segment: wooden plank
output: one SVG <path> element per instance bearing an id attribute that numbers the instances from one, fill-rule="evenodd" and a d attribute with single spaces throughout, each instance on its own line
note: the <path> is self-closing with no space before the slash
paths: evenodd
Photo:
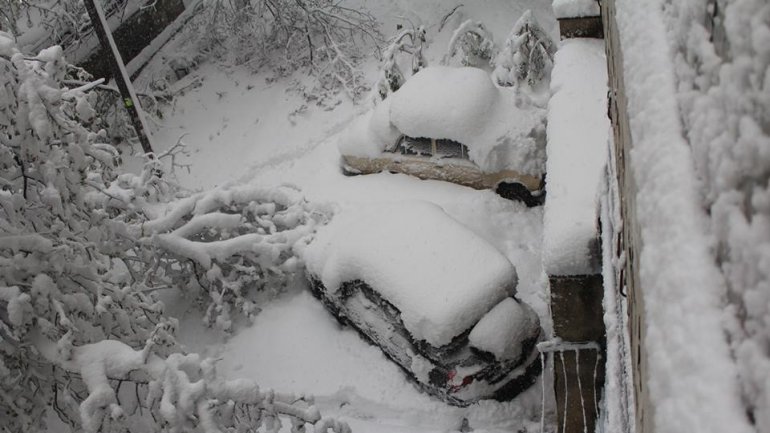
<path id="1" fill-rule="evenodd" d="M 627 294 L 629 319 L 634 392 L 635 431 L 639 433 L 652 432 L 653 409 L 646 386 L 647 376 L 647 359 L 644 347 L 645 342 L 644 305 L 638 271 L 639 267 L 638 259 L 641 248 L 641 238 L 637 222 L 635 206 L 636 186 L 630 168 L 630 153 L 632 146 L 623 71 L 623 57 L 618 33 L 614 0 L 606 0 L 601 3 L 607 53 L 610 91 L 610 114 L 612 122 L 619 190 L 622 223 L 622 237 L 618 239 L 617 256 L 625 258 L 620 277 L 617 282 L 619 292 Z"/>

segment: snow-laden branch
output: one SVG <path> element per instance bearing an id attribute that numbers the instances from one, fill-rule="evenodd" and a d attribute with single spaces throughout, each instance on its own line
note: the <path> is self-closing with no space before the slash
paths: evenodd
<path id="1" fill-rule="evenodd" d="M 155 332 L 143 349 L 135 350 L 120 341 L 107 340 L 71 348 L 65 358 L 52 342 L 41 342 L 37 346 L 53 364 L 68 372 L 79 374 L 87 388 L 88 395 L 80 405 L 80 415 L 85 432 L 110 431 L 125 421 L 129 414 L 120 402 L 118 392 L 113 384 L 117 381 L 140 381 L 146 384 L 142 401 L 134 402 L 150 411 L 153 418 L 161 419 L 174 430 L 181 428 L 198 426 L 208 433 L 221 431 L 220 426 L 233 425 L 235 412 L 258 414 L 250 419 L 249 427 L 255 430 L 268 421 L 272 424 L 279 423 L 281 418 L 290 420 L 296 431 L 302 431 L 305 425 L 312 425 L 314 432 L 348 433 L 350 429 L 345 423 L 332 419 L 323 419 L 309 397 L 278 394 L 270 390 L 262 390 L 254 381 L 242 379 L 224 380 L 217 375 L 214 359 L 202 359 L 199 355 L 174 353 L 164 358 L 153 353 L 152 347 L 162 343 L 162 332 Z"/>
<path id="2" fill-rule="evenodd" d="M 469 19 L 463 22 L 454 32 L 448 44 L 447 53 L 442 60 L 442 64 L 447 65 L 456 54 L 457 56 L 458 50 L 462 52 L 461 62 L 463 66 L 480 66 L 489 65 L 496 54 L 496 46 L 494 42 L 492 34 L 485 28 L 483 24 Z"/>
<path id="3" fill-rule="evenodd" d="M 174 206 L 167 203 L 177 191 L 163 176 L 159 158 L 148 158 L 140 175 L 116 173 L 117 151 L 107 143 L 105 132 L 90 130 L 99 114 L 91 106 L 94 88 L 89 85 L 70 88 L 62 84 L 71 68 L 64 61 L 61 48 L 46 49 L 33 59 L 21 55 L 10 36 L 0 32 L 0 183 L 0 411 L 3 431 L 40 431 L 49 408 L 73 431 L 125 431 L 130 423 L 132 431 L 197 431 L 214 432 L 264 425 L 268 431 L 277 431 L 283 419 L 290 419 L 294 431 L 302 431 L 306 424 L 317 424 L 316 431 L 347 432 L 345 424 L 323 420 L 308 399 L 282 396 L 259 388 L 251 381 L 225 381 L 216 375 L 213 362 L 180 352 L 174 338 L 177 321 L 166 316 L 156 291 L 172 287 L 195 290 L 211 304 L 206 317 L 223 329 L 230 329 L 230 311 L 234 308 L 249 314 L 259 309 L 250 292 L 280 290 L 298 264 L 294 252 L 324 219 L 322 210 L 305 202 L 299 192 L 291 188 L 263 189 L 249 187 L 221 189 L 183 199 Z M 165 241 L 183 242 L 192 254 Z M 152 219 L 165 206 L 173 209 L 164 216 Z"/>
<path id="4" fill-rule="evenodd" d="M 513 28 L 507 39 L 503 48 L 494 60 L 495 67 L 494 76 L 498 84 L 502 86 L 511 86 L 530 93 L 543 91 L 547 93 L 556 46 L 528 9 L 522 15 Z"/>
<path id="5" fill-rule="evenodd" d="M 397 91 L 404 83 L 406 79 L 398 64 L 398 55 L 403 52 L 408 53 L 411 57 L 411 73 L 414 74 L 423 68 L 427 66 L 427 62 L 423 55 L 423 51 L 426 45 L 426 29 L 422 26 L 417 27 L 405 28 L 398 33 L 393 38 L 384 52 L 381 69 L 382 75 L 377 85 L 377 89 L 381 98 L 384 99 L 391 93 Z"/>
<path id="6" fill-rule="evenodd" d="M 195 34 L 191 39 L 197 46 L 189 47 L 199 59 L 187 63 L 195 63 L 204 56 L 225 59 L 227 64 L 242 64 L 256 69 L 268 66 L 279 76 L 289 75 L 300 69 L 307 68 L 316 79 L 310 90 L 298 84 L 296 90 L 303 93 L 306 98 L 324 106 L 332 106 L 338 101 L 337 94 L 343 91 L 356 102 L 369 88 L 358 65 L 370 49 L 377 51 L 381 38 L 375 18 L 363 10 L 346 7 L 335 1 L 325 0 L 240 0 L 229 3 L 222 0 L 215 0 L 214 5 L 206 10 L 190 27 L 206 28 L 190 32 Z"/>
<path id="7" fill-rule="evenodd" d="M 252 317 L 258 310 L 253 298 L 260 292 L 278 292 L 291 281 L 299 267 L 296 250 L 306 243 L 318 225 L 324 223 L 328 216 L 326 210 L 305 201 L 299 191 L 287 186 L 267 189 L 243 186 L 218 189 L 182 200 L 164 216 L 137 225 L 133 229 L 143 245 L 151 249 L 158 264 L 165 271 L 155 273 L 147 280 L 150 285 L 180 285 L 184 287 L 196 287 L 209 304 L 206 321 L 228 332 L 232 325 L 231 311 L 235 310 L 247 317 Z"/>

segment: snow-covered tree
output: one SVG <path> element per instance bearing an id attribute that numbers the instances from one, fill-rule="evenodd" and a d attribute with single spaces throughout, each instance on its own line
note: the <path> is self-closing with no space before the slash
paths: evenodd
<path id="1" fill-rule="evenodd" d="M 495 59 L 495 66 L 494 76 L 500 86 L 512 86 L 537 92 L 547 89 L 550 81 L 550 75 L 553 65 L 553 57 L 556 51 L 556 45 L 542 28 L 528 9 L 522 15 L 513 28 L 507 39 L 503 48 Z"/>
<path id="2" fill-rule="evenodd" d="M 153 213 L 174 191 L 161 175 L 160 157 L 149 156 L 141 175 L 119 174 L 116 169 L 117 151 L 104 141 L 105 134 L 87 129 L 97 114 L 92 107 L 94 83 L 74 88 L 62 85 L 70 69 L 59 46 L 47 49 L 32 58 L 19 53 L 10 34 L 0 32 L 0 418 L 6 431 L 37 431 L 49 410 L 77 431 L 188 431 L 255 430 L 262 426 L 276 432 L 281 418 L 290 420 L 295 432 L 310 422 L 317 431 L 347 431 L 347 425 L 320 417 L 308 398 L 266 392 L 250 381 L 224 381 L 217 376 L 213 361 L 180 352 L 173 337 L 177 322 L 164 314 L 163 304 L 156 298 L 156 282 L 184 270 L 182 259 L 205 263 L 204 253 L 210 255 L 208 280 L 221 279 L 208 293 L 212 296 L 219 288 L 217 305 L 237 305 L 242 296 L 230 295 L 241 261 L 228 255 L 248 257 L 273 270 L 287 272 L 292 268 L 289 250 L 308 230 L 300 212 L 283 212 L 294 203 L 282 200 L 281 192 L 269 197 L 274 203 L 248 201 L 245 221 L 260 236 L 258 225 L 267 220 L 264 238 L 273 245 L 250 249 L 233 246 L 257 237 L 227 236 L 233 239 L 208 243 L 197 256 L 161 236 L 168 231 L 171 240 L 219 234 L 216 230 L 205 235 L 192 228 L 221 227 L 217 217 L 194 217 L 179 224 L 188 209 L 159 218 Z M 211 210 L 221 210 L 235 201 L 219 199 L 224 192 L 208 196 Z M 181 257 L 176 266 L 162 267 L 163 251 Z M 193 203 L 204 209 L 204 200 L 199 196 Z M 267 193 L 253 193 L 239 202 Z M 217 273 L 210 264 L 219 263 Z"/>
<path id="3" fill-rule="evenodd" d="M 376 48 L 381 39 L 374 18 L 364 10 L 347 7 L 334 0 L 251 0 L 238 2 L 248 7 L 235 7 L 229 1 L 212 0 L 193 25 L 195 45 L 193 49 L 194 55 L 206 55 L 225 59 L 228 64 L 244 64 L 255 69 L 268 65 L 279 75 L 288 75 L 301 68 L 307 68 L 316 79 L 315 86 L 306 93 L 321 102 L 341 91 L 357 101 L 369 89 L 358 66 L 365 53 L 360 49 L 367 43 Z"/>
<path id="4" fill-rule="evenodd" d="M 404 28 L 393 38 L 384 52 L 381 70 L 382 74 L 378 82 L 377 87 L 378 93 L 382 99 L 386 99 L 387 95 L 399 89 L 404 83 L 406 79 L 398 63 L 399 54 L 406 53 L 410 56 L 411 64 L 411 74 L 414 74 L 423 68 L 427 66 L 427 62 L 423 55 L 423 51 L 426 45 L 426 32 L 423 26 L 413 27 L 409 28 Z"/>
<path id="5" fill-rule="evenodd" d="M 460 61 L 463 66 L 485 67 L 490 65 L 496 53 L 496 47 L 491 33 L 484 27 L 482 23 L 471 20 L 466 20 L 455 30 L 450 40 L 448 47 L 447 54 L 442 61 L 442 64 L 447 64 L 460 52 L 461 54 Z"/>
<path id="6" fill-rule="evenodd" d="M 37 38 L 47 38 L 44 42 L 61 45 L 66 48 L 79 43 L 91 32 L 91 23 L 82 1 L 40 0 L 0 0 L 0 30 L 19 36 L 24 32 L 31 30 L 36 33 Z M 127 13 L 140 7 L 144 2 L 140 0 L 99 0 L 106 15 L 110 17 L 115 16 L 127 18 Z"/>

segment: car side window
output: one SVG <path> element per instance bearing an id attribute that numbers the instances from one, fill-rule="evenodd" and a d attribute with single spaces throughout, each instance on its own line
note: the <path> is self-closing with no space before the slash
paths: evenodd
<path id="1" fill-rule="evenodd" d="M 467 146 L 453 140 L 445 139 L 433 139 L 422 137 L 414 138 L 403 135 L 400 139 L 396 147 L 397 151 L 403 155 L 411 155 L 428 157 L 447 158 L 469 159 Z"/>

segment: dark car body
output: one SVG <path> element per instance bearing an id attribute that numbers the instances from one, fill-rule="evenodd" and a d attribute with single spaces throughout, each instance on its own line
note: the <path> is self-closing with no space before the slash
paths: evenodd
<path id="1" fill-rule="evenodd" d="M 491 398 L 499 400 L 509 400 L 528 388 L 535 382 L 541 371 L 541 363 L 535 346 L 541 337 L 540 326 L 521 344 L 521 355 L 514 359 L 499 361 L 493 355 L 470 346 L 468 336 L 473 326 L 454 338 L 450 343 L 437 348 L 424 341 L 414 339 L 402 323 L 400 311 L 364 281 L 358 280 L 346 282 L 334 293 L 330 292 L 316 276 L 309 275 L 311 291 L 341 323 L 350 325 L 371 342 L 380 347 L 387 356 L 396 363 L 425 391 L 452 405 L 466 406 L 481 399 Z"/>

